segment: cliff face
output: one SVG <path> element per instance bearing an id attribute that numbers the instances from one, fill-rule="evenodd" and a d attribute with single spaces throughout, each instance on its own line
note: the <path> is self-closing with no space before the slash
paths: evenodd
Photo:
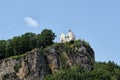
<path id="1" fill-rule="evenodd" d="M 12 80 L 17 80 L 24 79 L 24 78 L 28 80 L 32 80 L 37 79 L 35 80 L 41 79 L 39 80 L 43 79 L 44 75 L 47 73 L 46 62 L 44 57 L 40 51 L 39 49 L 36 49 L 32 51 L 27 53 L 27 54 L 16 58 L 12 57 L 14 58 L 11 58 L 3 60 L 0 61 L 0 80 L 4 79 L 7 80 L 5 79 Z"/>
<path id="2" fill-rule="evenodd" d="M 79 41 L 75 41 L 77 42 L 67 43 L 57 43 L 48 47 L 44 49 L 36 49 L 32 50 L 32 51 L 20 56 L 14 57 L 16 56 L 6 59 L 0 61 L 0 80 L 44 80 L 42 79 L 46 76 L 45 75 L 54 73 L 61 69 L 64 69 L 79 65 L 86 69 L 87 70 L 92 70 L 93 68 L 93 64 L 95 60 L 94 56 L 94 52 L 92 48 L 88 45 L 86 43 Z"/>

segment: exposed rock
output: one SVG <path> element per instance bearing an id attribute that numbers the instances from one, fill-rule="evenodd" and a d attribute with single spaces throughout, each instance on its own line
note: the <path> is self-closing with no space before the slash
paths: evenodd
<path id="1" fill-rule="evenodd" d="M 0 63 L 0 80 L 2 80 L 2 76 L 7 75 L 5 74 L 9 74 L 13 75 L 10 73 L 16 73 L 16 75 L 19 79 L 24 80 L 24 79 L 29 80 L 34 80 L 34 79 L 38 80 L 42 80 L 44 77 L 44 75 L 48 73 L 46 66 L 47 65 L 45 61 L 45 59 L 39 49 L 36 49 L 32 51 L 23 56 L 21 56 L 17 58 L 10 58 L 3 60 L 0 61 L 1 65 Z M 20 67 L 17 73 L 14 69 L 15 64 L 18 64 L 18 62 L 21 66 L 22 64 L 21 69 Z M 9 80 L 16 80 L 16 78 L 12 79 Z"/>
<path id="2" fill-rule="evenodd" d="M 60 69 L 64 69 L 78 65 L 80 65 L 87 70 L 92 70 L 93 68 L 93 64 L 95 60 L 94 56 L 94 52 L 92 48 L 89 46 L 82 46 L 80 43 L 79 45 L 73 44 L 62 43 L 58 43 L 53 45 L 52 45 L 44 49 L 36 49 L 32 50 L 32 51 L 20 56 L 11 58 L 8 58 L 0 61 L 0 80 L 44 80 L 42 79 L 46 76 L 44 75 L 50 74 L 56 72 Z"/>
<path id="3" fill-rule="evenodd" d="M 67 68 L 74 66 L 80 65 L 86 69 L 87 70 L 92 70 L 93 68 L 93 64 L 95 60 L 94 56 L 94 52 L 92 48 L 91 47 L 87 47 L 87 49 L 85 46 L 79 47 L 76 49 L 76 47 L 73 47 L 70 45 L 66 47 L 65 47 L 63 43 L 62 42 L 61 48 L 59 48 L 56 50 L 55 51 L 56 46 L 51 47 L 47 48 L 46 54 L 48 59 L 49 65 L 50 63 L 50 67 L 53 73 L 54 72 L 55 72 L 60 69 Z"/>

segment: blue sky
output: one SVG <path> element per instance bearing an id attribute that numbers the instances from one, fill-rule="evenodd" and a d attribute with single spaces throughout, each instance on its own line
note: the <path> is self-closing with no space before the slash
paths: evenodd
<path id="1" fill-rule="evenodd" d="M 40 33 L 42 30 L 46 28 L 51 29 L 56 33 L 57 37 L 55 41 L 59 41 L 59 37 L 62 32 L 66 34 L 67 34 L 68 29 L 71 29 L 76 35 L 77 39 L 82 38 L 80 39 L 84 39 L 89 42 L 92 48 L 94 49 L 95 53 L 96 61 L 106 61 L 106 62 L 110 60 L 120 65 L 120 35 L 119 37 L 120 31 L 120 0 L 1 0 L 0 3 L 0 40 L 12 38 L 13 36 L 17 36 L 25 33 L 28 32 Z"/>

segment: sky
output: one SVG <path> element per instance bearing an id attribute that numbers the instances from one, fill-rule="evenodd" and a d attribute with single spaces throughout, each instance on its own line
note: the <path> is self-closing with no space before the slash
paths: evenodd
<path id="1" fill-rule="evenodd" d="M 68 30 L 71 29 L 74 33 L 75 34 L 77 39 L 83 39 L 90 43 L 91 47 L 94 49 L 96 61 L 107 62 L 110 60 L 120 65 L 120 0 L 1 0 L 0 3 L 0 40 L 6 40 L 11 38 L 15 36 L 18 36 L 27 32 L 32 32 L 37 34 L 41 32 L 44 29 L 51 29 L 57 36 L 57 37 L 54 42 L 59 42 L 59 36 L 63 33 L 67 34 Z"/>

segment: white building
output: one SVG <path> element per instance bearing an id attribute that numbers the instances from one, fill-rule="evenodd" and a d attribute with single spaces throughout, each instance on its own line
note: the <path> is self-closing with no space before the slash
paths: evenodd
<path id="1" fill-rule="evenodd" d="M 72 40 L 75 40 L 75 36 L 71 30 L 68 30 L 68 34 L 66 35 L 62 33 L 60 37 L 60 41 L 61 43 L 68 42 Z"/>

